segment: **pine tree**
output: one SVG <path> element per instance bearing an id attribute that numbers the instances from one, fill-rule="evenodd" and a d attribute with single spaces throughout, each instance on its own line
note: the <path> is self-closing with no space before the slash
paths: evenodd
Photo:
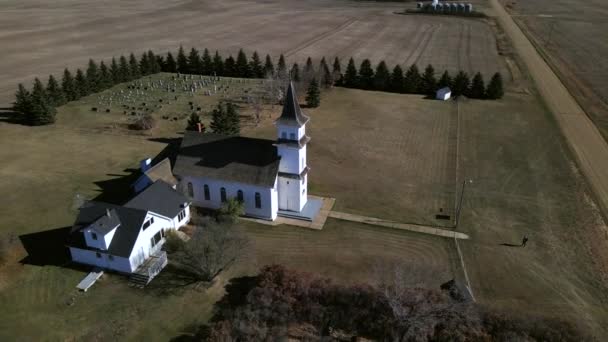
<path id="1" fill-rule="evenodd" d="M 213 66 L 213 62 L 208 49 L 206 47 L 203 52 L 203 55 L 201 59 L 202 74 L 205 75 L 212 75 L 213 73 L 214 68 Z"/>
<path id="2" fill-rule="evenodd" d="M 87 80 L 87 79 L 84 74 L 80 69 L 77 69 L 76 75 L 74 81 L 75 88 L 75 92 L 77 95 L 76 99 L 79 99 L 86 96 L 90 94 L 89 86 Z"/>
<path id="3" fill-rule="evenodd" d="M 240 120 L 238 111 L 236 107 L 233 103 L 229 102 L 226 105 L 226 113 L 228 126 L 226 134 L 231 135 L 240 135 Z"/>
<path id="4" fill-rule="evenodd" d="M 112 81 L 112 85 L 118 84 L 121 83 L 119 66 L 115 58 L 113 57 L 111 62 L 110 69 L 110 73 Z"/>
<path id="5" fill-rule="evenodd" d="M 147 51 L 148 61 L 148 70 L 149 74 L 156 74 L 160 72 L 161 72 L 161 63 L 159 63 L 159 59 L 155 55 L 152 50 Z"/>
<path id="6" fill-rule="evenodd" d="M 196 113 L 192 113 L 190 116 L 188 121 L 187 124 L 186 130 L 194 131 L 198 131 L 198 124 L 202 122 L 201 121 L 200 116 Z"/>
<path id="7" fill-rule="evenodd" d="M 492 78 L 487 88 L 486 93 L 487 98 L 492 99 L 499 99 L 503 97 L 504 93 L 502 77 L 500 73 L 495 73 Z"/>
<path id="8" fill-rule="evenodd" d="M 290 72 L 290 76 L 293 81 L 296 82 L 300 82 L 301 80 L 299 67 L 298 63 L 294 63 Z"/>
<path id="9" fill-rule="evenodd" d="M 396 65 L 392 71 L 390 80 L 389 89 L 390 92 L 400 93 L 404 93 L 405 91 L 404 87 L 405 85 L 405 81 L 402 68 L 401 69 L 400 65 Z"/>
<path id="10" fill-rule="evenodd" d="M 360 88 L 368 90 L 373 89 L 374 73 L 369 59 L 365 59 L 361 64 L 359 71 L 359 82 Z"/>
<path id="11" fill-rule="evenodd" d="M 139 65 L 135 56 L 132 52 L 129 57 L 129 68 L 130 74 L 129 72 L 130 80 L 139 79 L 141 76 Z"/>
<path id="12" fill-rule="evenodd" d="M 177 56 L 177 62 L 176 60 L 177 66 L 177 72 L 182 73 L 188 73 L 189 71 L 188 59 L 185 54 L 183 47 L 183 46 L 180 45 Z"/>
<path id="13" fill-rule="evenodd" d="M 168 52 L 167 57 L 165 62 L 165 66 L 166 72 L 175 73 L 177 72 L 177 64 L 171 52 Z"/>
<path id="14" fill-rule="evenodd" d="M 344 75 L 342 79 L 342 85 L 348 88 L 358 88 L 359 86 L 359 82 L 357 70 L 353 58 L 350 58 Z"/>
<path id="15" fill-rule="evenodd" d="M 254 51 L 250 64 L 251 77 L 256 78 L 263 78 L 264 76 L 263 66 L 262 65 L 261 60 L 257 51 Z"/>
<path id="16" fill-rule="evenodd" d="M 99 70 L 97 64 L 91 58 L 89 61 L 88 67 L 86 71 L 86 78 L 88 86 L 88 92 L 91 93 L 95 93 L 99 91 L 100 90 L 99 77 Z"/>
<path id="17" fill-rule="evenodd" d="M 437 90 L 443 88 L 447 87 L 451 88 L 452 86 L 452 81 L 451 76 L 450 76 L 448 71 L 446 70 L 442 75 L 442 76 L 438 82 L 437 86 Z"/>
<path id="18" fill-rule="evenodd" d="M 228 123 L 227 117 L 222 103 L 219 103 L 216 108 L 212 112 L 212 119 L 210 124 L 210 128 L 212 129 L 214 133 L 222 134 L 226 134 Z"/>
<path id="19" fill-rule="evenodd" d="M 414 64 L 412 64 L 405 74 L 405 92 L 411 94 L 417 94 L 421 92 L 422 85 L 422 79 L 419 72 L 418 67 Z"/>
<path id="20" fill-rule="evenodd" d="M 142 76 L 145 76 L 150 74 L 150 63 L 148 58 L 148 54 L 144 52 L 141 57 L 139 63 L 139 71 Z"/>
<path id="21" fill-rule="evenodd" d="M 266 55 L 265 62 L 263 70 L 264 74 L 264 77 L 273 77 L 275 72 L 274 65 L 270 56 L 268 55 Z"/>
<path id="22" fill-rule="evenodd" d="M 469 93 L 465 95 L 471 98 L 480 99 L 484 99 L 486 94 L 484 93 L 486 92 L 485 83 L 483 77 L 480 72 L 477 72 L 474 76 L 471 85 Z"/>
<path id="23" fill-rule="evenodd" d="M 30 113 L 26 117 L 29 124 L 34 126 L 50 124 L 55 122 L 56 109 L 50 104 L 48 100 L 48 96 L 42 84 L 38 78 L 36 78 L 34 84 L 31 97 L 31 109 Z"/>
<path id="24" fill-rule="evenodd" d="M 46 90 L 48 98 L 48 101 L 51 106 L 56 107 L 61 106 L 66 103 L 64 94 L 56 79 L 55 79 L 53 75 L 50 75 L 47 84 Z"/>
<path id="25" fill-rule="evenodd" d="M 435 77 L 435 72 L 433 67 L 429 64 L 426 68 L 422 76 L 421 87 L 421 93 L 428 95 L 434 95 L 437 89 L 437 81 Z"/>
<path id="26" fill-rule="evenodd" d="M 302 77 L 304 83 L 307 84 L 311 82 L 314 77 L 315 79 L 315 72 L 311 57 L 308 57 L 305 64 Z"/>
<path id="27" fill-rule="evenodd" d="M 216 50 L 213 60 L 213 71 L 214 75 L 220 76 L 224 76 L 224 65 L 222 57 L 220 56 L 218 51 Z"/>
<path id="28" fill-rule="evenodd" d="M 236 69 L 236 62 L 234 58 L 230 55 L 226 60 L 224 63 L 224 75 L 228 77 L 236 77 L 237 70 Z"/>
<path id="29" fill-rule="evenodd" d="M 193 74 L 200 74 L 202 70 L 202 64 L 198 50 L 193 47 L 193 49 L 192 47 L 188 56 L 188 73 Z"/>
<path id="30" fill-rule="evenodd" d="M 321 70 L 320 69 L 321 75 L 321 80 L 323 87 L 327 88 L 331 88 L 334 84 L 334 82 L 333 75 L 328 66 L 327 63 L 322 63 Z"/>
<path id="31" fill-rule="evenodd" d="M 62 79 L 62 90 L 65 96 L 66 101 L 73 101 L 78 99 L 79 95 L 76 89 L 75 81 L 72 75 L 68 69 L 66 68 L 64 71 Z"/>
<path id="32" fill-rule="evenodd" d="M 239 51 L 237 55 L 236 64 L 236 77 L 247 78 L 249 78 L 251 73 L 250 71 L 248 59 L 243 49 L 239 49 Z"/>
<path id="33" fill-rule="evenodd" d="M 453 81 L 452 94 L 454 96 L 459 96 L 463 95 L 468 94 L 470 85 L 470 80 L 468 75 L 464 71 L 460 71 L 456 76 Z"/>
<path id="34" fill-rule="evenodd" d="M 25 117 L 29 117 L 32 110 L 32 98 L 30 93 L 22 84 L 18 84 L 18 90 L 15 96 L 15 101 L 13 104 L 13 111 L 20 113 Z"/>
<path id="35" fill-rule="evenodd" d="M 338 57 L 335 57 L 334 64 L 333 62 L 332 78 L 334 82 L 335 85 L 339 85 L 341 84 L 342 74 L 341 69 L 341 65 L 340 61 Z"/>
<path id="36" fill-rule="evenodd" d="M 308 107 L 313 108 L 317 108 L 320 104 L 320 92 L 319 85 L 315 77 L 313 77 L 308 87 L 306 99 Z"/>
<path id="37" fill-rule="evenodd" d="M 277 67 L 277 74 L 279 79 L 286 79 L 288 75 L 287 74 L 287 68 L 285 59 L 283 55 L 281 53 Z"/>
<path id="38" fill-rule="evenodd" d="M 113 86 L 113 83 L 112 76 L 109 69 L 107 67 L 103 61 L 100 62 L 99 71 L 99 79 L 98 77 L 100 90 L 104 90 L 109 88 Z"/>
<path id="39" fill-rule="evenodd" d="M 131 72 L 129 65 L 125 56 L 121 56 L 119 60 L 119 78 L 121 83 L 130 81 L 132 79 Z"/>
<path id="40" fill-rule="evenodd" d="M 165 72 L 166 70 L 166 65 L 164 57 L 161 55 L 157 55 L 156 57 L 155 55 L 156 61 L 156 65 L 158 68 L 158 72 Z"/>
<path id="41" fill-rule="evenodd" d="M 389 71 L 385 62 L 381 61 L 378 65 L 374 76 L 373 87 L 374 90 L 382 91 L 386 91 L 390 89 L 390 83 L 391 77 Z"/>

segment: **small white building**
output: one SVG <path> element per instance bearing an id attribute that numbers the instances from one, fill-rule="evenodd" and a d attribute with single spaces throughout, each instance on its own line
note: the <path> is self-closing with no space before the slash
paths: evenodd
<path id="1" fill-rule="evenodd" d="M 445 101 L 451 98 L 451 90 L 449 87 L 445 87 L 438 90 L 437 89 L 436 95 L 436 99 Z"/>
<path id="2" fill-rule="evenodd" d="M 178 229 L 188 223 L 190 219 L 190 204 L 187 198 L 175 190 L 171 185 L 159 180 L 151 185 L 123 206 L 115 205 L 101 202 L 88 202 L 79 209 L 79 213 L 71 231 L 68 247 L 73 261 L 109 270 L 127 274 L 136 274 L 141 276 L 143 282 L 147 283 L 167 264 L 166 253 L 160 249 L 165 241 L 166 231 L 174 229 Z"/>
<path id="3" fill-rule="evenodd" d="M 277 130 L 277 140 L 270 140 L 190 131 L 185 133 L 173 171 L 180 183 L 180 188 L 192 201 L 193 205 L 217 210 L 229 198 L 235 198 L 243 202 L 245 215 L 268 220 L 275 220 L 277 216 L 283 214 L 296 216 L 303 211 L 308 202 L 307 183 L 308 168 L 306 158 L 306 146 L 310 139 L 306 134 L 306 123 L 310 120 L 302 111 L 299 105 L 293 84 L 290 83 L 285 97 L 285 101 L 281 116 L 275 123 Z"/>

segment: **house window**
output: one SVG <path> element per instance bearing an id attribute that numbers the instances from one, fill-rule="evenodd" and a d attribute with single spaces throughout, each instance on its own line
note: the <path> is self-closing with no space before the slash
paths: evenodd
<path id="1" fill-rule="evenodd" d="M 221 202 L 226 202 L 226 190 L 223 186 L 220 190 Z"/>
<path id="2" fill-rule="evenodd" d="M 286 132 L 282 132 L 281 134 L 281 138 L 283 139 L 287 139 L 287 133 Z"/>
<path id="3" fill-rule="evenodd" d="M 290 139 L 292 140 L 296 140 L 296 138 L 295 133 L 290 133 Z"/>
<path id="4" fill-rule="evenodd" d="M 165 229 L 163 229 L 159 232 L 161 232 L 161 237 L 165 238 L 163 237 L 167 236 L 165 235 L 166 233 L 165 234 Z"/>
<path id="5" fill-rule="evenodd" d="M 305 189 L 302 189 L 302 193 L 304 196 L 305 192 Z"/>
<path id="6" fill-rule="evenodd" d="M 242 192 L 242 190 L 238 190 L 237 193 L 237 200 L 240 202 L 244 202 L 243 190 Z"/>
<path id="7" fill-rule="evenodd" d="M 101 254 L 98 252 L 96 252 L 96 256 L 97 258 L 101 258 Z"/>
<path id="8" fill-rule="evenodd" d="M 152 218 L 149 219 L 151 220 L 146 221 L 143 226 L 143 230 L 147 229 L 148 227 L 154 223 L 154 219 Z"/>
<path id="9" fill-rule="evenodd" d="M 189 197 L 193 197 L 194 196 L 193 191 L 193 186 L 191 182 L 190 181 L 187 185 L 188 195 Z"/>
<path id="10" fill-rule="evenodd" d="M 255 207 L 257 208 L 261 208 L 261 196 L 259 192 L 256 192 L 255 195 Z"/>
<path id="11" fill-rule="evenodd" d="M 210 194 L 209 187 L 206 183 L 204 186 L 204 199 L 206 200 L 210 200 Z"/>
<path id="12" fill-rule="evenodd" d="M 113 255 L 108 255 L 109 260 L 111 261 L 115 260 L 114 259 Z"/>
<path id="13" fill-rule="evenodd" d="M 98 238 L 97 239 L 97 234 L 93 232 L 91 234 L 93 240 L 97 240 Z"/>
<path id="14" fill-rule="evenodd" d="M 178 222 L 181 222 L 186 216 L 186 214 L 184 210 L 182 210 L 178 215 Z"/>
<path id="15" fill-rule="evenodd" d="M 151 239 L 151 246 L 153 247 L 157 245 L 162 239 L 162 235 L 161 231 L 158 231 Z"/>

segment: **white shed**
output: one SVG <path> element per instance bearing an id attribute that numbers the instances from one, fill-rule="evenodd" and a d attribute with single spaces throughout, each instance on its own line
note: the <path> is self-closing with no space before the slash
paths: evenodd
<path id="1" fill-rule="evenodd" d="M 436 95 L 436 99 L 445 101 L 446 100 L 450 99 L 451 95 L 451 90 L 449 87 L 445 87 L 438 90 L 437 89 Z"/>

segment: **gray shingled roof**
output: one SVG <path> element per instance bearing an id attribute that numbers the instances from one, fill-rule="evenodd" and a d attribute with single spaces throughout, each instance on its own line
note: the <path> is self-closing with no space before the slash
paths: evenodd
<path id="1" fill-rule="evenodd" d="M 274 145 L 276 141 L 235 136 L 229 136 L 212 133 L 201 133 L 194 131 L 187 131 L 183 138 L 173 171 L 175 175 L 181 176 L 206 177 L 221 180 L 268 187 L 273 187 L 277 175 L 280 159 L 277 155 L 277 150 Z"/>
<path id="2" fill-rule="evenodd" d="M 170 218 L 175 218 L 182 209 L 183 211 L 183 204 L 189 202 L 186 197 L 174 189 L 173 189 L 171 185 L 159 179 L 143 191 L 124 205 L 125 207 L 146 210 Z"/>
<path id="3" fill-rule="evenodd" d="M 303 113 L 300 107 L 294 85 L 291 81 L 288 87 L 287 92 L 284 100 L 284 104 L 282 114 L 276 122 L 280 124 L 296 126 L 301 127 L 309 121 L 309 117 L 304 114 Z"/>

